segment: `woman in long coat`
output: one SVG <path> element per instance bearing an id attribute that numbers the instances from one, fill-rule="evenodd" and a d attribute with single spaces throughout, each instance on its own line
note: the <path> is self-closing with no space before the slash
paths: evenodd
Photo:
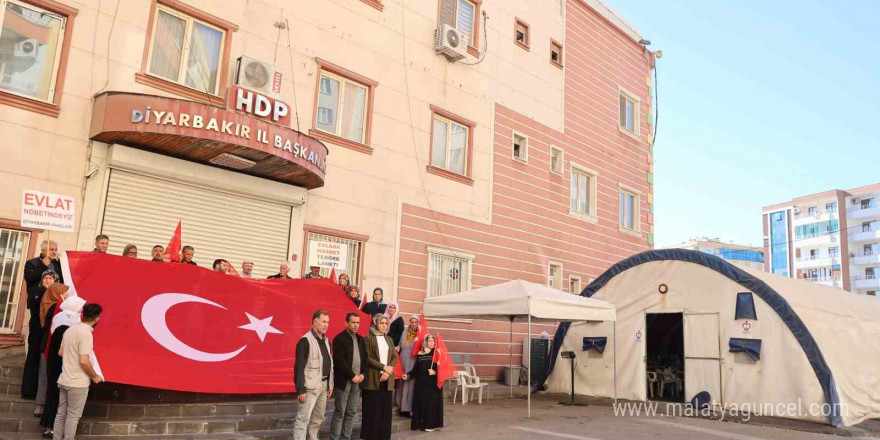
<path id="1" fill-rule="evenodd" d="M 53 271 L 47 270 L 42 273 L 41 282 L 29 289 L 27 300 L 27 307 L 30 312 L 28 346 L 22 380 L 21 393 L 21 397 L 32 399 L 36 397 L 38 389 L 39 374 L 40 368 L 40 344 L 42 340 L 42 327 L 40 317 L 40 304 L 47 288 L 57 281 L 57 274 Z"/>
<path id="2" fill-rule="evenodd" d="M 365 440 L 390 440 L 391 436 L 392 404 L 392 396 L 394 388 L 394 369 L 398 361 L 397 353 L 390 337 L 386 335 L 388 328 L 388 318 L 381 314 L 374 314 L 373 319 L 373 324 L 366 339 L 366 348 L 369 370 L 363 385 L 361 438 Z"/>
<path id="3" fill-rule="evenodd" d="M 36 405 L 35 414 L 40 417 L 42 416 L 46 398 L 48 386 L 47 363 L 47 349 L 49 342 L 49 337 L 51 322 L 62 301 L 66 298 L 69 287 L 59 283 L 54 283 L 46 289 L 40 304 L 40 322 L 42 327 L 40 347 L 40 365 L 38 383 L 38 389 L 35 401 Z"/>
<path id="4" fill-rule="evenodd" d="M 373 301 L 366 303 L 363 308 L 363 312 L 368 314 L 371 317 L 378 313 L 384 313 L 386 310 L 386 305 L 384 302 L 384 292 L 382 288 L 376 287 L 373 292 L 372 297 Z"/>
<path id="5" fill-rule="evenodd" d="M 409 320 L 409 326 L 399 345 L 399 353 L 402 371 L 406 372 L 411 370 L 415 366 L 416 360 L 413 348 L 418 335 L 419 325 L 419 315 L 412 315 Z M 411 378 L 406 380 L 398 379 L 395 385 L 395 394 L 394 399 L 401 416 L 410 416 L 412 411 L 412 406 L 415 381 Z"/>
<path id="6" fill-rule="evenodd" d="M 384 314 L 388 318 L 389 324 L 388 336 L 391 337 L 396 348 L 399 344 L 404 331 L 404 322 L 402 317 L 399 312 L 399 306 L 396 301 L 392 301 L 388 305 Z"/>
<path id="7" fill-rule="evenodd" d="M 443 427 L 443 404 L 442 391 L 437 382 L 437 367 L 433 360 L 436 341 L 433 335 L 427 335 L 422 346 L 422 350 L 418 353 L 415 366 L 404 377 L 408 379 L 413 377 L 415 381 L 415 393 L 413 398 L 411 428 L 413 430 L 433 431 L 434 429 Z"/>

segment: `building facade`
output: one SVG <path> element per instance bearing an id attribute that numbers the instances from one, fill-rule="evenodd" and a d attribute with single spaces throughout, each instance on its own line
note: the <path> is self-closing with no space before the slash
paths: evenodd
<path id="1" fill-rule="evenodd" d="M 676 248 L 694 250 L 717 256 L 739 267 L 763 271 L 765 270 L 764 252 L 758 248 L 730 243 L 723 243 L 717 238 L 702 237 L 690 240 L 674 247 Z"/>
<path id="2" fill-rule="evenodd" d="M 765 255 L 769 256 L 766 270 L 776 274 L 837 287 L 857 294 L 877 296 L 880 291 L 880 202 L 880 183 L 846 190 L 834 190 L 797 198 L 790 201 L 763 208 L 764 241 Z"/>
<path id="3" fill-rule="evenodd" d="M 640 44 L 641 35 L 598 0 L 572 0 L 541 3 L 501 0 L 304 0 L 295 4 L 278 0 L 129 0 L 112 3 L 89 0 L 7 0 L 0 35 L 0 173 L 5 184 L 0 201 L 4 271 L 1 299 L 7 342 L 20 341 L 24 312 L 20 272 L 23 261 L 36 255 L 45 231 L 20 226 L 22 191 L 33 190 L 74 197 L 76 224 L 72 233 L 50 233 L 63 250 L 92 250 L 96 234 L 110 235 L 110 253 L 118 255 L 127 243 L 138 245 L 140 258 L 148 258 L 152 245 L 167 243 L 179 220 L 184 244 L 195 247 L 195 261 L 205 268 L 216 258 L 254 262 L 256 276 L 273 275 L 284 261 L 302 275 L 313 264 L 347 274 L 368 293 L 379 286 L 408 313 L 419 313 L 424 298 L 521 278 L 575 292 L 617 260 L 653 247 L 652 86 L 653 53 Z M 428 321 L 432 329 L 440 331 L 460 360 L 476 364 L 481 375 L 495 376 L 507 362 L 507 325 L 490 321 Z"/>

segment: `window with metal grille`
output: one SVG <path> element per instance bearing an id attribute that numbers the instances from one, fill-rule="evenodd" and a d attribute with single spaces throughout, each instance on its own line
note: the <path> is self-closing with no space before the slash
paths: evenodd
<path id="1" fill-rule="evenodd" d="M 22 270 L 25 260 L 26 247 L 30 239 L 30 232 L 6 229 L 0 229 L 0 329 L 11 330 L 13 327 L 17 310 L 18 299 L 21 291 Z"/>
<path id="2" fill-rule="evenodd" d="M 361 255 L 363 247 L 362 241 L 323 234 L 310 232 L 308 234 L 308 246 L 306 250 L 306 256 L 310 255 L 311 248 L 318 242 L 324 242 L 339 243 L 347 246 L 347 256 L 344 261 L 345 267 L 336 269 L 336 275 L 338 276 L 344 273 L 349 275 L 352 284 L 359 284 L 361 279 Z M 320 273 L 322 277 L 328 277 L 331 271 L 330 268 L 321 267 Z M 307 262 L 306 267 L 306 272 L 308 271 L 308 267 L 313 262 Z"/>
<path id="3" fill-rule="evenodd" d="M 432 297 L 461 292 L 470 289 L 471 275 L 471 265 L 472 259 L 468 257 L 455 256 L 429 252 L 428 285 L 428 291 L 427 296 Z"/>

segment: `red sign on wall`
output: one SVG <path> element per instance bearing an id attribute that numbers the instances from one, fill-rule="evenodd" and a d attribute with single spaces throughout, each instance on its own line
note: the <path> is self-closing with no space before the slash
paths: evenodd
<path id="1" fill-rule="evenodd" d="M 282 76 L 281 72 L 275 71 L 273 77 L 273 85 L 272 89 L 274 93 L 278 93 L 279 94 L 281 93 L 282 81 Z"/>

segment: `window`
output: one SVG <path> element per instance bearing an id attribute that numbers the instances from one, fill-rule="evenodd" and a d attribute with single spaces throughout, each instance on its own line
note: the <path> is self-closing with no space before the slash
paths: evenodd
<path id="1" fill-rule="evenodd" d="M 839 247 L 829 247 L 828 250 L 829 257 L 834 258 L 838 258 L 839 256 Z"/>
<path id="2" fill-rule="evenodd" d="M 75 9 L 47 0 L 38 2 L 44 9 L 19 0 L 8 0 L 1 3 L 4 7 L 0 13 L 0 93 L 0 103 L 52 116 L 57 116 L 66 64 L 66 48 L 70 43 L 73 20 L 77 13 Z"/>
<path id="3" fill-rule="evenodd" d="M 877 294 L 877 291 L 867 291 L 867 295 L 870 296 L 875 296 L 876 298 Z"/>
<path id="4" fill-rule="evenodd" d="M 869 256 L 873 255 L 873 246 L 870 244 L 865 244 L 867 245 L 863 245 L 863 255 L 865 256 Z"/>
<path id="5" fill-rule="evenodd" d="M 837 211 L 837 203 L 835 202 L 833 203 L 827 203 L 825 207 L 825 210 L 829 213 L 836 213 Z"/>
<path id="6" fill-rule="evenodd" d="M 427 167 L 427 172 L 471 185 L 474 181 L 470 178 L 473 141 L 473 130 L 475 126 L 473 122 L 466 120 L 435 106 L 430 106 L 433 114 L 431 132 L 430 162 Z"/>
<path id="7" fill-rule="evenodd" d="M 865 269 L 865 279 L 869 279 L 868 280 L 876 278 L 875 277 L 875 268 L 871 267 Z"/>
<path id="8" fill-rule="evenodd" d="M 875 206 L 875 202 L 873 198 L 869 198 L 871 199 L 865 199 L 861 200 L 860 205 L 862 209 L 874 208 Z"/>
<path id="9" fill-rule="evenodd" d="M 157 9 L 155 18 L 147 72 L 152 75 L 210 95 L 218 95 L 221 64 L 227 61 L 222 58 L 225 30 L 177 11 L 160 5 Z"/>
<path id="10" fill-rule="evenodd" d="M 593 172 L 572 163 L 570 174 L 570 214 L 579 215 L 584 215 L 595 218 L 596 214 L 596 173 Z"/>
<path id="11" fill-rule="evenodd" d="M 529 27 L 530 26 L 523 21 L 517 18 L 515 21 L 515 31 L 514 33 L 515 43 L 519 46 L 529 51 L 530 42 Z"/>
<path id="12" fill-rule="evenodd" d="M 550 287 L 557 289 L 562 289 L 562 264 L 550 263 L 548 265 L 548 280 L 547 284 L 549 288 Z"/>
<path id="13" fill-rule="evenodd" d="M 862 225 L 862 232 L 870 232 L 871 228 L 871 222 L 863 222 Z"/>
<path id="14" fill-rule="evenodd" d="M 808 215 L 812 216 L 816 216 L 818 213 L 818 209 L 816 206 L 812 206 L 808 208 Z"/>
<path id="15" fill-rule="evenodd" d="M 773 273 L 783 276 L 789 277 L 788 251 L 788 225 L 786 211 L 778 211 L 770 214 L 769 218 L 771 238 L 771 268 Z"/>
<path id="16" fill-rule="evenodd" d="M 563 59 L 562 45 L 554 40 L 551 40 L 551 45 L 550 58 L 550 62 L 559 67 L 562 67 Z"/>
<path id="17" fill-rule="evenodd" d="M 429 248 L 428 287 L 427 297 L 433 297 L 462 292 L 470 289 L 472 264 L 474 256 L 457 253 L 442 249 Z"/>
<path id="18" fill-rule="evenodd" d="M 16 316 L 18 300 L 22 291 L 22 269 L 25 262 L 31 237 L 29 232 L 10 229 L 0 228 L 0 269 L 4 274 L 0 279 L 0 329 L 12 330 Z"/>
<path id="19" fill-rule="evenodd" d="M 310 130 L 310 134 L 322 140 L 371 155 L 370 139 L 374 90 L 378 83 L 327 61 L 318 58 L 318 78 L 315 103 L 314 130 Z"/>
<path id="20" fill-rule="evenodd" d="M 620 198 L 620 228 L 624 230 L 634 231 L 638 231 L 639 225 L 639 217 L 638 213 L 639 203 L 639 198 L 638 194 L 622 187 L 619 192 Z"/>
<path id="21" fill-rule="evenodd" d="M 621 131 L 638 136 L 639 132 L 639 100 L 635 98 L 633 94 L 627 92 L 621 89 L 619 96 L 619 127 Z"/>
<path id="22" fill-rule="evenodd" d="M 447 24 L 457 29 L 462 35 L 463 40 L 468 43 L 468 50 L 471 55 L 478 57 L 479 53 L 476 48 L 478 45 L 480 8 L 482 0 L 440 0 L 438 25 Z"/>
<path id="23" fill-rule="evenodd" d="M 307 239 L 304 254 L 302 272 L 306 273 L 310 265 L 316 265 L 316 261 L 310 261 L 315 248 L 323 243 L 342 245 L 341 251 L 343 255 L 334 271 L 337 276 L 344 273 L 349 275 L 352 284 L 360 284 L 362 272 L 362 257 L 365 243 L 368 237 L 342 233 L 341 232 L 306 226 Z M 327 278 L 332 270 L 328 267 L 321 267 L 320 275 Z M 290 276 L 296 277 L 297 273 Z"/>
<path id="24" fill-rule="evenodd" d="M 551 146 L 550 151 L 550 167 L 551 171 L 561 174 L 563 173 L 563 166 L 564 154 L 562 149 L 557 147 Z"/>
<path id="25" fill-rule="evenodd" d="M 582 291 L 581 286 L 581 277 L 571 275 L 569 279 L 569 292 L 573 294 L 579 295 Z"/>
<path id="26" fill-rule="evenodd" d="M 512 150 L 513 158 L 518 159 L 524 161 L 528 161 L 528 138 L 523 135 L 514 132 L 513 137 L 513 141 Z"/>

